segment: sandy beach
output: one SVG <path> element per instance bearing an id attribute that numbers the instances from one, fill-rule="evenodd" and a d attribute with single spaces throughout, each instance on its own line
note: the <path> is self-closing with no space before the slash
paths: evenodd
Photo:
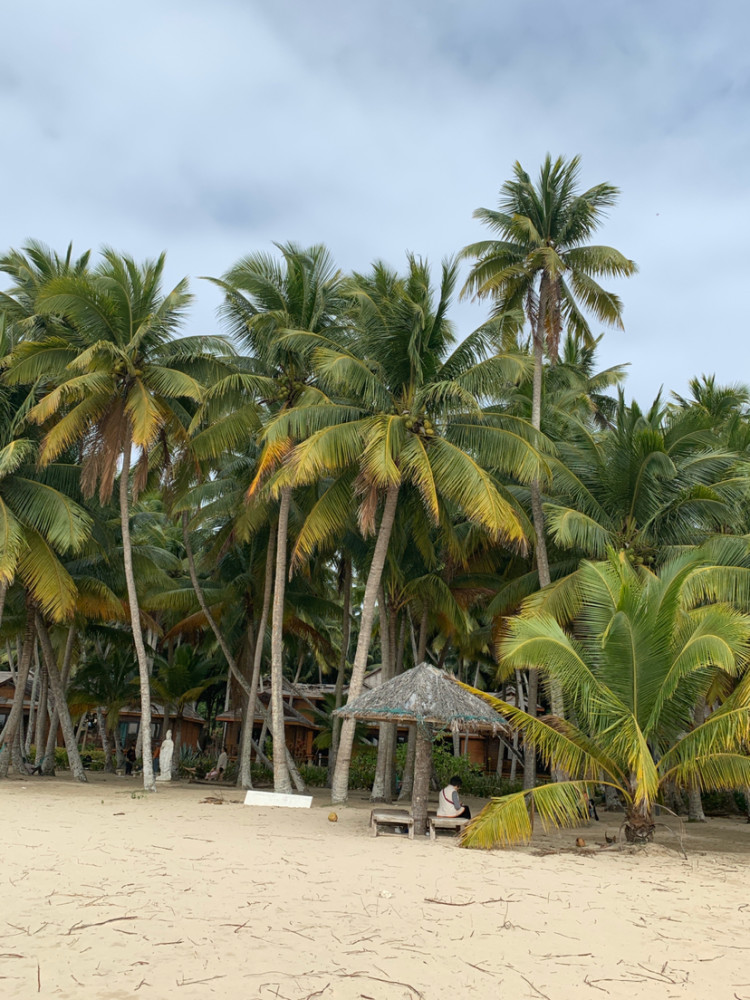
<path id="1" fill-rule="evenodd" d="M 636 856 L 627 852 L 567 853 L 579 835 L 591 846 L 616 833 L 620 818 L 610 814 L 583 830 L 538 837 L 529 849 L 486 853 L 458 849 L 454 842 L 368 836 L 369 803 L 361 795 L 331 824 L 326 794 L 318 791 L 310 811 L 244 808 L 238 791 L 178 783 L 146 797 L 135 780 L 95 775 L 85 787 L 63 777 L 47 781 L 11 780 L 0 786 L 0 832 L 3 844 L 0 994 L 5 998 L 167 998 L 245 997 L 281 1000 L 404 1000 L 466 997 L 565 1000 L 576 998 L 750 998 L 750 827 L 739 817 L 684 828 L 684 858 L 679 849 L 677 820 L 663 820 L 657 844 Z"/>

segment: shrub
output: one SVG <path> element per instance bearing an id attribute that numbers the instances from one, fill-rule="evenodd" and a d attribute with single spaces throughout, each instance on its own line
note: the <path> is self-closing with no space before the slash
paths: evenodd
<path id="1" fill-rule="evenodd" d="M 370 789 L 374 783 L 377 757 L 377 747 L 369 746 L 356 747 L 351 763 L 349 774 L 349 789 Z"/>
<path id="2" fill-rule="evenodd" d="M 300 774 L 306 785 L 312 787 L 325 787 L 327 783 L 328 771 L 326 767 L 305 764 L 299 766 Z"/>

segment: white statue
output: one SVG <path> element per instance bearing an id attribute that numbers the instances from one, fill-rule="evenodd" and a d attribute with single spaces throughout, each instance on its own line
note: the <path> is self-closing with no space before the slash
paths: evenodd
<path id="1" fill-rule="evenodd" d="M 171 781 L 172 761 L 174 748 L 174 744 L 171 737 L 172 731 L 168 729 L 166 736 L 161 745 L 159 755 L 159 767 L 160 773 L 155 779 L 159 781 Z"/>

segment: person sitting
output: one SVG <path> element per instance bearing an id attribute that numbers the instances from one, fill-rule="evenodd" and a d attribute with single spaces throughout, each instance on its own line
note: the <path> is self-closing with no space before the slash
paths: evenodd
<path id="1" fill-rule="evenodd" d="M 451 777 L 448 785 L 440 791 L 437 813 L 437 817 L 458 818 L 463 818 L 470 819 L 471 815 L 469 807 L 460 802 L 459 791 L 463 782 L 459 776 Z"/>
<path id="2" fill-rule="evenodd" d="M 135 747 L 131 744 L 128 749 L 125 758 L 125 774 L 129 776 L 133 774 L 133 768 L 136 761 L 136 756 Z"/>
<path id="3" fill-rule="evenodd" d="M 208 780 L 215 780 L 220 781 L 227 767 L 228 757 L 225 748 L 222 748 L 215 767 L 207 776 Z"/>

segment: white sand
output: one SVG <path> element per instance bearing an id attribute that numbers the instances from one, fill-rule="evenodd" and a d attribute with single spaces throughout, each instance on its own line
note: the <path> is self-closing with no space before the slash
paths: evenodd
<path id="1" fill-rule="evenodd" d="M 368 804 L 361 798 L 329 824 L 325 793 L 317 793 L 311 810 L 257 810 L 240 805 L 241 793 L 224 789 L 225 805 L 200 803 L 213 789 L 183 783 L 144 797 L 136 779 L 94 777 L 83 787 L 65 779 L 15 779 L 0 785 L 0 834 L 3 844 L 0 963 L 0 998 L 173 998 L 274 998 L 278 1000 L 389 1000 L 489 998 L 566 1000 L 620 998 L 750 1000 L 750 827 L 738 818 L 685 829 L 686 860 L 674 850 L 678 839 L 659 827 L 659 844 L 636 857 L 628 853 L 533 855 L 534 847 L 572 846 L 579 833 L 592 844 L 615 832 L 620 819 L 609 816 L 583 830 L 538 839 L 531 850 L 487 853 L 459 850 L 450 839 L 436 843 L 367 834 Z"/>

